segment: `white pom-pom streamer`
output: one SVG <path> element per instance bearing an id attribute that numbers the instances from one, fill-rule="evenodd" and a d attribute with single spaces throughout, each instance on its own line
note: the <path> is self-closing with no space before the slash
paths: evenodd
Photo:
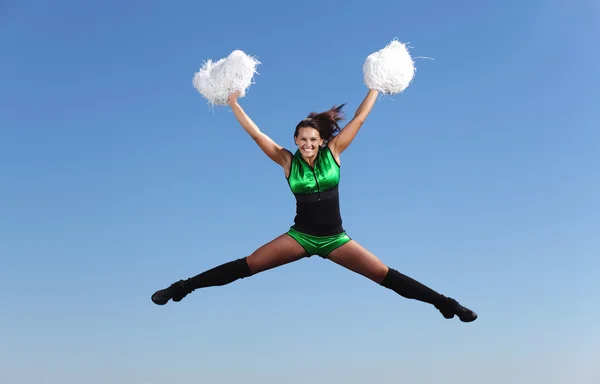
<path id="1" fill-rule="evenodd" d="M 364 83 L 369 89 L 376 90 L 382 93 L 391 95 L 400 93 L 406 89 L 412 82 L 415 72 L 414 62 L 405 45 L 397 40 L 393 40 L 387 46 L 380 50 L 371 54 L 367 57 L 363 66 Z"/>
<path id="2" fill-rule="evenodd" d="M 226 105 L 229 96 L 238 91 L 240 92 L 239 97 L 244 97 L 253 80 L 257 65 L 261 64 L 257 59 L 248 55 L 244 52 L 240 50 L 234 50 L 230 55 L 215 62 L 209 59 L 194 76 L 192 84 L 200 94 L 212 105 Z"/>

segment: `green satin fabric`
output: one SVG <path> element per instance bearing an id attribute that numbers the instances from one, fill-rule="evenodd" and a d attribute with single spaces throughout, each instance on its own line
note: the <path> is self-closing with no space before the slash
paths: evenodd
<path id="1" fill-rule="evenodd" d="M 303 233 L 298 231 L 291 227 L 287 234 L 296 240 L 306 251 L 309 257 L 315 255 L 325 258 L 334 250 L 352 240 L 345 231 L 339 234 L 330 236 L 315 236 Z"/>
<path id="2" fill-rule="evenodd" d="M 310 167 L 302 157 L 298 149 L 293 156 L 288 181 L 291 189 L 294 194 L 305 194 L 328 190 L 338 185 L 340 180 L 340 168 L 332 154 L 329 148 L 326 146 L 319 149 L 316 160 L 314 165 L 314 169 Z"/>

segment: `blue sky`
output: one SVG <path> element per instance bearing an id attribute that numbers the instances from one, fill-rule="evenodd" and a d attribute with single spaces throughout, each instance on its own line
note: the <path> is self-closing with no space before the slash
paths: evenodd
<path id="1" fill-rule="evenodd" d="M 180 382 L 231 383 L 465 383 L 591 383 L 599 380 L 600 310 L 592 304 L 600 292 L 600 178 L 600 52 L 598 48 L 600 8 L 595 1 L 414 2 L 376 1 L 274 3 L 230 1 L 221 3 L 137 1 L 123 2 L 23 1 L 0 4 L 0 45 L 2 49 L 0 102 L 0 287 L 4 293 L 0 329 L 0 382 L 14 384 L 76 383 L 153 384 Z M 179 304 L 156 307 L 149 295 L 172 282 L 244 255 L 288 229 L 294 217 L 294 201 L 280 169 L 253 144 L 226 107 L 212 110 L 192 86 L 192 77 L 206 59 L 216 60 L 239 48 L 260 59 L 259 74 L 241 104 L 264 132 L 293 150 L 293 126 L 309 112 L 345 102 L 351 115 L 367 92 L 362 80 L 363 59 L 395 38 L 410 43 L 412 55 L 434 58 L 418 60 L 415 81 L 403 94 L 380 99 L 352 146 L 343 154 L 341 196 L 344 224 L 350 235 L 393 267 L 466 304 L 481 315 L 474 324 L 446 321 L 430 306 L 405 299 L 327 261 L 315 257 L 223 287 L 199 290 Z"/>

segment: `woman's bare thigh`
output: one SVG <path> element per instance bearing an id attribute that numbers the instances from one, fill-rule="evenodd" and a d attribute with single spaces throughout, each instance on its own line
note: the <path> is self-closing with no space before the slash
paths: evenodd
<path id="1" fill-rule="evenodd" d="M 364 276 L 372 280 L 377 283 L 381 283 L 384 279 L 389 269 L 381 260 L 354 240 L 351 241 L 332 251 L 327 258 L 335 263 Z"/>
<path id="2" fill-rule="evenodd" d="M 276 238 L 260 247 L 251 254 L 246 259 L 252 274 L 255 274 L 293 262 L 308 256 L 303 247 L 290 236 L 286 234 L 282 234 Z"/>

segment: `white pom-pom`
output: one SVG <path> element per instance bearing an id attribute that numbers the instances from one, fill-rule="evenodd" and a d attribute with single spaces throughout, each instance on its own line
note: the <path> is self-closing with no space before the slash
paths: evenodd
<path id="1" fill-rule="evenodd" d="M 244 52 L 240 50 L 234 50 L 230 55 L 215 62 L 209 59 L 194 76 L 192 83 L 196 90 L 213 105 L 226 105 L 229 96 L 238 91 L 240 92 L 239 97 L 244 97 L 253 80 L 257 65 L 261 64 L 257 59 L 248 55 Z"/>
<path id="2" fill-rule="evenodd" d="M 413 79 L 415 71 L 414 62 L 405 45 L 397 40 L 393 40 L 387 46 L 380 50 L 371 54 L 367 57 L 363 66 L 364 83 L 369 89 L 376 90 L 385 94 L 397 94 L 402 92 L 409 86 Z"/>

